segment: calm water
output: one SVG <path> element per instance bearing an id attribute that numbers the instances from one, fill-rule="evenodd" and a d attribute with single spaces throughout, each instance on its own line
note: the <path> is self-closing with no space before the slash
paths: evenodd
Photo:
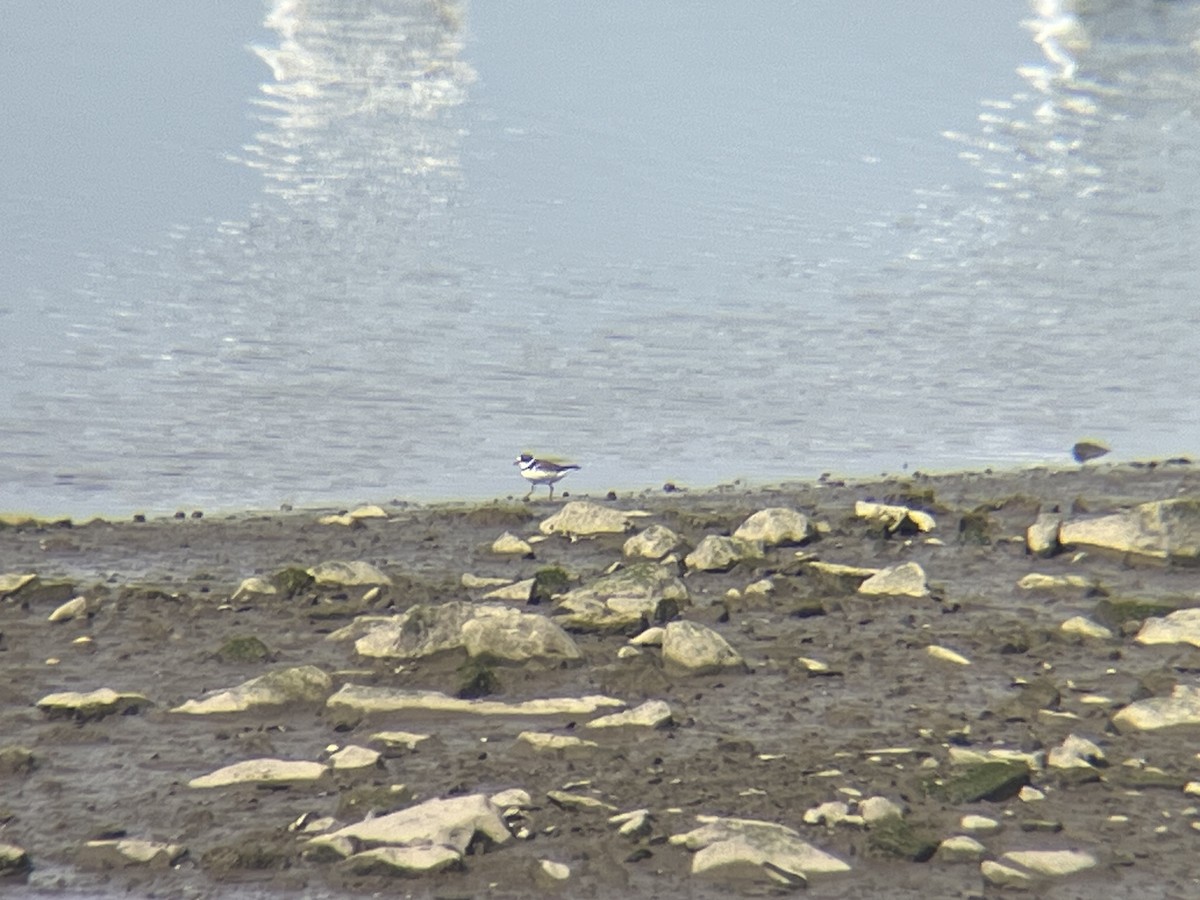
<path id="1" fill-rule="evenodd" d="M 803 2 L 756 4 L 279 0 L 266 4 L 113 2 L 20 5 L 6 14 L 0 68 L 15 125 L 0 134 L 0 507 L 76 515 L 509 494 L 525 489 L 509 461 L 522 448 L 575 458 L 586 467 L 563 486 L 585 491 L 729 480 L 1058 460 L 1079 436 L 1104 436 L 1124 458 L 1200 450 L 1200 270 L 1200 4 L 1188 2 L 984 3 Z"/>

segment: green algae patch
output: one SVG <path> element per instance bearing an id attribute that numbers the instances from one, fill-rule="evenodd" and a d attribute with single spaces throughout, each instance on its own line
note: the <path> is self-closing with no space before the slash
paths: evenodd
<path id="1" fill-rule="evenodd" d="M 969 765 L 945 779 L 931 779 L 925 782 L 926 792 L 932 796 L 942 799 L 952 804 L 972 803 L 983 800 L 1002 801 L 1016 795 L 1030 780 L 1029 768 L 1022 762 L 996 761 Z"/>

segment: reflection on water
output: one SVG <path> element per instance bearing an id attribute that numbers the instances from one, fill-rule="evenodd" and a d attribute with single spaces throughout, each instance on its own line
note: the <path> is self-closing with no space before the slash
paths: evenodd
<path id="1" fill-rule="evenodd" d="M 0 457 L 1 506 L 74 513 L 435 496 L 490 496 L 523 490 L 508 461 L 523 447 L 573 456 L 584 463 L 575 490 L 896 468 L 953 466 L 1060 457 L 1083 432 L 1107 436 L 1124 455 L 1181 453 L 1200 445 L 1200 412 L 1181 387 L 1196 375 L 1198 159 L 1196 50 L 1200 17 L 1196 4 L 1008 2 L 963 18 L 902 15 L 883 3 L 848 29 L 837 4 L 799 4 L 767 13 L 730 4 L 698 17 L 627 2 L 564 11 L 558 4 L 494 5 L 364 0 L 273 0 L 264 20 L 272 39 L 253 44 L 267 74 L 253 105 L 257 133 L 227 157 L 262 180 L 240 216 L 212 225 L 184 220 L 156 245 L 98 259 L 57 320 L 55 350 L 20 358 L 27 376 L 7 385 L 10 416 Z M 1007 45 L 986 15 L 1012 26 Z"/>

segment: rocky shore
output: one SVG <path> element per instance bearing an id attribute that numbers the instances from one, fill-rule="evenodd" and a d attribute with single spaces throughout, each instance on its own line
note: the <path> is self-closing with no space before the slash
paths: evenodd
<path id="1" fill-rule="evenodd" d="M 383 892 L 419 897 L 632 896 L 717 897 L 807 890 L 814 897 L 985 897 L 1015 891 L 1047 897 L 1200 897 L 1200 472 L 1185 459 L 1152 463 L 904 477 L 524 502 L 189 516 L 147 521 L 48 522 L 0 515 L 0 883 L 10 896 L 334 897 Z"/>

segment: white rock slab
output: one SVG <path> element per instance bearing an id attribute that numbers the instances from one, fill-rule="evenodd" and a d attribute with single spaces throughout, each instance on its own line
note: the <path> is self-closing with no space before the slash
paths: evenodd
<path id="1" fill-rule="evenodd" d="M 142 694 L 130 692 L 119 692 L 109 688 L 101 688 L 88 692 L 61 692 L 49 694 L 37 701 L 36 706 L 50 716 L 68 715 L 83 718 L 99 718 L 108 715 L 140 710 L 154 704 Z"/>
<path id="2" fill-rule="evenodd" d="M 325 699 L 332 687 L 332 679 L 326 672 L 314 666 L 302 666 L 272 671 L 229 689 L 210 692 L 199 699 L 188 700 L 170 712 L 197 715 L 243 712 L 254 709 L 300 703 L 319 703 Z"/>
<path id="3" fill-rule="evenodd" d="M 685 620 L 669 622 L 665 628 L 662 647 L 662 657 L 665 668 L 671 673 L 687 675 L 711 674 L 731 669 L 745 669 L 745 661 L 719 633 L 701 624 Z"/>
<path id="4" fill-rule="evenodd" d="M 634 709 L 602 716 L 587 722 L 584 727 L 590 729 L 625 727 L 659 728 L 670 724 L 672 720 L 672 712 L 668 703 L 661 700 L 651 700 L 643 703 Z"/>
<path id="5" fill-rule="evenodd" d="M 352 839 L 367 845 L 411 846 L 416 845 L 445 845 L 463 854 L 477 835 L 497 844 L 510 840 L 512 836 L 504 822 L 500 810 L 482 793 L 442 799 L 432 799 L 412 807 L 343 827 L 327 837 Z"/>
<path id="6" fill-rule="evenodd" d="M 814 875 L 830 875 L 849 871 L 850 867 L 843 861 L 802 840 L 798 832 L 788 827 L 767 821 L 709 816 L 697 816 L 702 826 L 687 833 L 671 835 L 670 842 L 696 852 L 716 847 L 697 861 L 693 856 L 693 874 L 707 874 L 738 878 L 749 877 L 778 882 L 781 875 L 785 883 L 797 884 Z"/>
<path id="7" fill-rule="evenodd" d="M 559 534 L 578 537 L 600 534 L 620 534 L 633 529 L 633 517 L 649 515 L 641 512 L 631 513 L 587 501 L 573 501 L 565 504 L 559 512 L 540 523 L 539 530 L 546 535 Z"/>
<path id="8" fill-rule="evenodd" d="M 1146 645 L 1186 643 L 1200 648 L 1200 608 L 1189 608 L 1175 611 L 1165 616 L 1146 619 L 1135 638 L 1138 643 Z"/>
<path id="9" fill-rule="evenodd" d="M 391 578 L 371 564 L 364 561 L 344 561 L 334 560 L 324 562 L 307 570 L 308 574 L 312 576 L 317 584 L 324 585 L 351 586 L 373 586 L 378 585 L 387 586 L 392 584 Z"/>
<path id="10" fill-rule="evenodd" d="M 766 546 L 776 546 L 784 544 L 802 544 L 814 535 L 815 529 L 807 516 L 795 509 L 782 507 L 770 507 L 750 515 L 732 534 L 735 541 L 758 542 Z"/>
<path id="11" fill-rule="evenodd" d="M 662 559 L 680 544 L 681 538 L 673 531 L 665 526 L 656 523 L 649 526 L 641 532 L 630 537 L 623 546 L 623 555 L 627 557 L 637 557 L 653 560 Z"/>
<path id="12" fill-rule="evenodd" d="M 190 788 L 201 789 L 224 787 L 239 784 L 278 785 L 317 781 L 327 773 L 328 768 L 320 763 L 309 761 L 294 761 L 271 758 L 260 758 L 240 762 L 226 766 L 205 775 L 194 778 L 187 783 Z"/>
<path id="13" fill-rule="evenodd" d="M 376 767 L 380 764 L 381 754 L 375 750 L 355 745 L 348 745 L 331 754 L 328 761 L 331 768 L 338 771 L 347 771 L 365 769 Z"/>
<path id="14" fill-rule="evenodd" d="M 875 596 L 906 596 L 920 598 L 928 596 L 929 591 L 925 572 L 917 562 L 908 562 L 885 568 L 861 583 L 857 589 L 860 594 Z"/>
<path id="15" fill-rule="evenodd" d="M 1200 687 L 1178 684 L 1170 697 L 1153 697 L 1134 702 L 1113 715 L 1113 723 L 1121 732 L 1138 731 L 1148 731 L 1171 727 L 1189 725 L 1200 725 Z"/>
<path id="16" fill-rule="evenodd" d="M 428 712 L 505 716 L 587 715 L 602 709 L 618 709 L 626 706 L 625 701 L 601 695 L 589 695 L 578 697 L 549 698 L 510 702 L 482 699 L 462 699 L 434 691 L 394 689 L 383 687 L 346 684 L 329 698 L 326 705 L 332 710 L 349 710 L 362 713 L 373 713 L 422 710 Z"/>

